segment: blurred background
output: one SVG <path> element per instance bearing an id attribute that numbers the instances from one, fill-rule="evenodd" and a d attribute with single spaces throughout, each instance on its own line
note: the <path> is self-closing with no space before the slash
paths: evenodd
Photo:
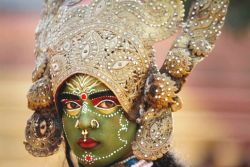
<path id="1" fill-rule="evenodd" d="M 195 68 L 188 80 L 181 93 L 184 105 L 182 110 L 174 114 L 174 135 L 173 142 L 175 150 L 180 158 L 191 166 L 198 167 L 250 167 L 250 66 L 250 0 L 231 0 L 231 4 L 226 25 L 220 38 L 212 54 Z M 41 0 L 0 0 L 0 167 L 12 167 L 16 166 L 27 167 L 62 167 L 65 161 L 63 150 L 51 157 L 45 158 L 34 158 L 26 152 L 23 145 L 25 124 L 27 120 L 33 113 L 27 109 L 26 100 L 26 93 L 31 85 L 31 73 L 35 63 L 33 54 L 34 42 L 34 34 L 35 28 L 39 20 L 40 11 L 42 6 Z M 160 66 L 163 58 L 166 54 L 172 39 L 156 44 L 158 56 L 157 62 Z M 189 5 L 189 0 L 185 2 Z"/>

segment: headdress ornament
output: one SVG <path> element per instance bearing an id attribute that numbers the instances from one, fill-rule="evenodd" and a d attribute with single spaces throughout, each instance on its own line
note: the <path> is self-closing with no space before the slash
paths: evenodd
<path id="1" fill-rule="evenodd" d="M 184 8 L 182 0 L 147 0 L 143 1 L 135 0 L 94 0 L 88 5 L 81 5 L 79 0 L 49 0 L 45 2 L 41 20 L 36 32 L 36 66 L 32 75 L 34 84 L 28 94 L 28 100 L 29 108 L 38 112 L 44 108 L 48 111 L 56 106 L 56 97 L 62 83 L 71 76 L 77 73 L 87 74 L 97 78 L 104 83 L 114 92 L 123 108 L 130 118 L 137 119 L 137 123 L 141 125 L 132 147 L 135 155 L 140 159 L 155 160 L 162 157 L 169 149 L 169 142 L 172 131 L 172 123 L 171 112 L 181 108 L 181 101 L 177 94 L 192 68 L 211 51 L 223 25 L 228 4 L 228 0 L 201 0 L 194 3 L 180 37 L 176 40 L 166 59 L 162 68 L 158 70 L 155 65 L 153 47 L 153 43 L 167 38 L 179 29 L 184 15 Z"/>

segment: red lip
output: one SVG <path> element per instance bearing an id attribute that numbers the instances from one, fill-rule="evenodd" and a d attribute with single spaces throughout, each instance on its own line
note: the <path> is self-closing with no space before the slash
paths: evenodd
<path id="1" fill-rule="evenodd" d="M 93 139 L 90 138 L 85 141 L 81 138 L 80 138 L 77 143 L 80 147 L 86 149 L 93 148 L 97 146 L 98 142 Z"/>

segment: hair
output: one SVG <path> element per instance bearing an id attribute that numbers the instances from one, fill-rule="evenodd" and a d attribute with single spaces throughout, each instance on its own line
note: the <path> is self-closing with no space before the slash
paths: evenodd
<path id="1" fill-rule="evenodd" d="M 71 150 L 69 145 L 65 134 L 63 130 L 63 134 L 65 145 L 65 156 L 69 167 L 74 167 L 73 160 L 72 162 L 71 155 Z M 62 120 L 63 111 L 62 113 L 62 107 L 60 103 L 57 103 L 58 114 L 60 119 L 61 122 Z M 64 87 L 64 86 L 65 85 L 61 86 Z M 61 89 L 62 91 L 62 88 Z M 62 126 L 62 123 L 61 124 Z"/>
<path id="2" fill-rule="evenodd" d="M 73 161 L 72 161 L 70 152 L 71 150 L 66 138 L 65 133 L 63 133 L 64 135 L 64 137 L 65 141 L 64 139 L 65 143 L 65 154 L 67 162 L 69 167 L 74 167 Z"/>
<path id="3" fill-rule="evenodd" d="M 167 153 L 161 158 L 155 161 L 153 161 L 153 167 L 184 167 L 187 165 L 185 165 L 181 162 L 180 161 L 175 154 L 174 154 L 170 152 Z"/>

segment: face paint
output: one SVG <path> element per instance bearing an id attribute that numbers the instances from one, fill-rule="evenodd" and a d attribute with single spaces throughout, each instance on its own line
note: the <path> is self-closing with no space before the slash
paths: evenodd
<path id="1" fill-rule="evenodd" d="M 60 95 L 60 100 L 63 112 L 62 116 L 64 132 L 65 132 L 67 140 L 72 150 L 78 159 L 79 163 L 87 167 L 92 167 L 90 166 L 99 167 L 106 166 L 124 158 L 131 152 L 131 144 L 134 139 L 136 131 L 136 124 L 128 120 L 124 115 L 124 111 L 116 97 L 111 90 L 106 87 L 103 83 L 92 77 L 82 74 L 77 74 L 66 81 L 66 84 Z"/>

